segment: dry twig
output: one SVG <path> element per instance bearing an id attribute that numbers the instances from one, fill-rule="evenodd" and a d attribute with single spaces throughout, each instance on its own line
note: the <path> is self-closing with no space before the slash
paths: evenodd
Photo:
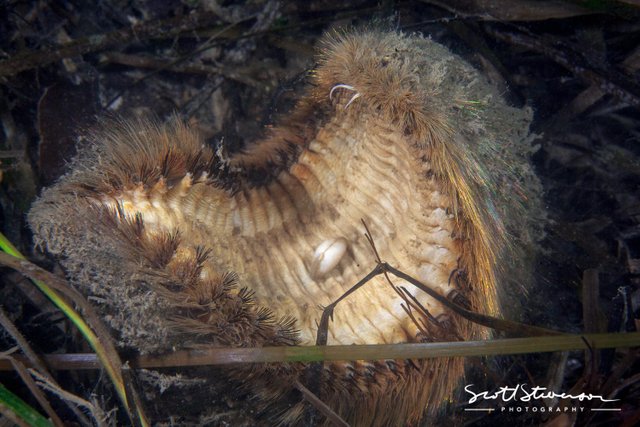
<path id="1" fill-rule="evenodd" d="M 47 65 L 56 61 L 66 58 L 103 50 L 111 47 L 124 45 L 133 42 L 157 38 L 163 39 L 172 38 L 180 34 L 216 24 L 219 20 L 218 15 L 211 13 L 195 13 L 189 15 L 172 18 L 164 20 L 147 22 L 135 25 L 131 27 L 102 34 L 83 37 L 53 49 L 47 48 L 36 51 L 26 51 L 15 55 L 7 60 L 0 62 L 0 77 L 8 77 L 23 71 Z"/>

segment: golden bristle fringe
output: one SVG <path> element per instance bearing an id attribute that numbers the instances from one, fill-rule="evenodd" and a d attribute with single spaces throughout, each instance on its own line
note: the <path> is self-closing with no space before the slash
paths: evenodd
<path id="1" fill-rule="evenodd" d="M 81 150 L 69 173 L 42 195 L 28 215 L 37 243 L 61 258 L 72 282 L 98 299 L 108 322 L 118 331 L 121 344 L 145 353 L 208 345 L 241 346 L 295 345 L 312 342 L 321 306 L 332 302 L 376 265 L 363 233 L 360 218 L 367 220 L 382 258 L 445 294 L 454 290 L 468 300 L 471 310 L 498 315 L 507 272 L 499 267 L 509 259 L 518 260 L 531 242 L 529 221 L 516 228 L 525 211 L 535 209 L 538 188 L 526 160 L 529 112 L 508 107 L 474 69 L 436 43 L 420 37 L 374 31 L 360 31 L 325 37 L 309 89 L 289 114 L 244 151 L 223 158 L 206 145 L 198 132 L 176 119 L 165 125 L 147 119 L 106 121 L 88 136 L 93 144 Z M 458 358 L 424 360 L 325 363 L 318 397 L 354 426 L 416 425 L 425 415 L 432 416 L 452 394 L 463 374 L 465 364 Z M 487 337 L 487 331 L 446 311 L 429 297 L 410 288 L 414 297 L 440 320 L 435 322 L 415 312 L 419 326 L 400 308 L 400 298 L 380 276 L 337 306 L 329 343 L 425 341 Z M 241 382 L 282 425 L 298 424 L 306 406 L 291 384 L 305 380 L 305 364 L 237 367 L 227 374 Z M 464 115 L 463 99 L 481 100 L 484 106 L 473 119 Z M 336 258 L 324 260 L 313 251 L 331 247 Z M 526 189 L 528 198 L 515 200 L 510 186 Z"/>

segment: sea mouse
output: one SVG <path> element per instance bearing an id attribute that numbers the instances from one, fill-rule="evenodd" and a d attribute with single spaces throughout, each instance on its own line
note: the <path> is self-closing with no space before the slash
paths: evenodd
<path id="1" fill-rule="evenodd" d="M 380 257 L 446 297 L 461 296 L 471 310 L 494 315 L 501 312 L 500 296 L 508 292 L 504 282 L 519 280 L 502 267 L 521 262 L 524 250 L 534 239 L 531 215 L 538 201 L 538 184 L 527 160 L 530 110 L 510 107 L 478 71 L 441 45 L 423 36 L 371 30 L 327 34 L 320 45 L 318 64 L 293 110 L 241 151 L 225 157 L 205 143 L 198 131 L 176 119 L 164 124 L 154 119 L 108 120 L 87 135 L 91 141 L 71 164 L 69 172 L 37 200 L 28 216 L 38 244 L 60 258 L 72 283 L 101 302 L 100 307 L 122 344 L 145 354 L 206 345 L 239 346 L 313 345 L 323 307 L 338 299 L 376 265 L 371 246 L 364 236 L 363 222 L 370 228 Z M 325 362 L 318 397 L 352 425 L 381 426 L 415 424 L 438 409 L 459 384 L 465 367 L 462 358 L 441 358 L 416 361 Z M 393 287 L 380 275 L 336 306 L 328 331 L 328 344 L 373 344 L 477 339 L 488 336 L 488 331 L 452 313 L 423 292 L 398 279 Z M 306 408 L 303 399 L 283 404 L 297 380 L 305 385 L 304 365 L 234 368 L 233 373 L 279 423 L 297 424 Z"/>

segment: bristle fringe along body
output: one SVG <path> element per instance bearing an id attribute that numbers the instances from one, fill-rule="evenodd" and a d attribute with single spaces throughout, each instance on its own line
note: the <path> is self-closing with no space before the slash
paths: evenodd
<path id="1" fill-rule="evenodd" d="M 321 311 L 371 270 L 375 261 L 361 225 L 363 220 L 372 231 L 380 257 L 444 295 L 455 295 L 474 311 L 496 315 L 510 287 L 502 266 L 519 265 L 524 249 L 531 245 L 535 212 L 539 188 L 526 159 L 529 111 L 510 108 L 473 68 L 435 42 L 416 36 L 368 31 L 325 37 L 311 84 L 292 112 L 245 150 L 223 159 L 204 143 L 198 132 L 177 120 L 165 125 L 147 120 L 105 122 L 71 166 L 71 171 L 37 200 L 29 216 L 38 243 L 61 258 L 73 283 L 100 301 L 107 320 L 118 333 L 121 344 L 145 353 L 215 344 L 229 346 L 302 345 L 314 344 Z M 325 363 L 318 397 L 353 425 L 412 425 L 433 412 L 450 397 L 464 372 L 462 359 Z M 424 310 L 407 310 L 400 295 L 380 276 L 337 305 L 328 333 L 329 344 L 370 344 L 481 338 L 488 332 L 448 311 L 429 296 L 405 284 L 412 297 Z M 240 379 L 265 409 L 284 424 L 297 424 L 305 409 L 292 383 L 304 380 L 305 365 L 235 367 L 229 375 Z M 481 106 L 469 113 L 467 99 Z"/>

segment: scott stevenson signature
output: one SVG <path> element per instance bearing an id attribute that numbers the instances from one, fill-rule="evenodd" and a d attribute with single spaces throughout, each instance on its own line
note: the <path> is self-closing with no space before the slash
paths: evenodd
<path id="1" fill-rule="evenodd" d="M 512 400 L 518 400 L 521 402 L 528 402 L 532 400 L 556 398 L 567 399 L 576 399 L 580 401 L 598 399 L 603 402 L 612 402 L 620 400 L 618 399 L 605 399 L 601 396 L 588 393 L 583 393 L 575 395 L 564 393 L 557 393 L 553 391 L 547 391 L 547 387 L 540 387 L 536 386 L 528 390 L 525 384 L 519 384 L 513 387 L 503 386 L 493 393 L 488 391 L 484 391 L 477 393 L 471 390 L 473 383 L 464 387 L 465 391 L 470 394 L 469 404 L 475 403 L 478 399 L 489 400 L 493 400 L 500 399 L 504 402 L 508 402 Z"/>

